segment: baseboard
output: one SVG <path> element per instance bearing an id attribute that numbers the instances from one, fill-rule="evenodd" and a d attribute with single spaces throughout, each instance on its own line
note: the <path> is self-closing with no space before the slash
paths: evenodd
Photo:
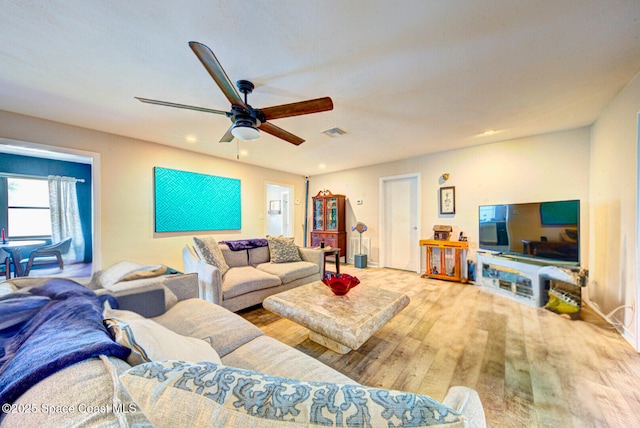
<path id="1" fill-rule="evenodd" d="M 378 262 L 372 262 L 371 260 L 367 260 L 367 267 L 380 267 Z M 349 258 L 346 263 L 355 267 L 354 264 L 354 260 L 353 258 Z"/>

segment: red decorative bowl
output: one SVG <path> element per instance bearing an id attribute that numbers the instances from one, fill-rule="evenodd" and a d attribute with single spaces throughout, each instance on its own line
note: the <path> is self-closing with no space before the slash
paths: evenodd
<path id="1" fill-rule="evenodd" d="M 347 274 L 338 274 L 330 273 L 325 276 L 322 281 L 325 285 L 329 286 L 331 290 L 334 294 L 339 296 L 346 295 L 350 289 L 358 285 L 360 282 L 358 278 Z"/>

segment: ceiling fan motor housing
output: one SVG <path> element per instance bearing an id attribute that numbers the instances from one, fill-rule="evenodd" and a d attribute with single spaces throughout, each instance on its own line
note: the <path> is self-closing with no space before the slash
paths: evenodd
<path id="1" fill-rule="evenodd" d="M 264 115 L 259 109 L 255 109 L 247 104 L 248 110 L 242 107 L 237 105 L 232 105 L 231 111 L 229 115 L 236 126 L 240 126 L 259 127 L 262 123 L 266 122 Z"/>

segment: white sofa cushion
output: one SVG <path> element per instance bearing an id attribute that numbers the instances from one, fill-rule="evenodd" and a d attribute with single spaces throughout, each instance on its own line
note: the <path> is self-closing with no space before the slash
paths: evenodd
<path id="1" fill-rule="evenodd" d="M 223 300 L 228 300 L 235 297 L 258 290 L 279 286 L 283 283 L 279 277 L 249 266 L 243 267 L 236 267 L 229 269 L 222 282 L 222 286 Z"/>
<path id="2" fill-rule="evenodd" d="M 263 335 L 262 331 L 257 327 L 241 317 L 218 305 L 199 299 L 190 299 L 179 302 L 164 314 L 152 319 L 181 335 L 199 338 L 208 342 L 221 357 L 225 355 L 257 337 Z"/>
<path id="3" fill-rule="evenodd" d="M 270 260 L 270 254 L 268 246 L 266 247 L 259 247 L 248 250 L 249 262 L 250 265 L 255 267 L 259 264 L 269 262 Z"/>
<path id="4" fill-rule="evenodd" d="M 319 265 L 310 262 L 302 261 L 297 262 L 283 263 L 264 263 L 256 266 L 256 269 L 267 273 L 279 277 L 283 284 L 286 284 L 298 279 L 319 273 L 320 269 Z"/>
<path id="5" fill-rule="evenodd" d="M 182 361 L 164 361 L 144 364 L 128 369 L 120 378 L 136 402 L 157 426 L 188 426 L 209 427 L 232 426 L 245 427 L 310 426 L 360 426 L 465 427 L 465 421 L 463 416 L 428 396 L 349 384 L 318 382 L 306 382 L 295 379 L 271 376 L 260 373 L 212 363 L 190 363 Z"/>
<path id="6" fill-rule="evenodd" d="M 221 359 L 223 364 L 239 368 L 258 371 L 266 374 L 283 377 L 293 378 L 305 381 L 317 381 L 359 384 L 347 376 L 294 348 L 266 335 L 262 335 L 241 346 Z"/>
<path id="7" fill-rule="evenodd" d="M 222 253 L 227 264 L 230 268 L 235 267 L 249 266 L 247 250 L 245 249 L 240 250 L 236 251 L 232 250 L 225 244 L 219 244 Z"/>

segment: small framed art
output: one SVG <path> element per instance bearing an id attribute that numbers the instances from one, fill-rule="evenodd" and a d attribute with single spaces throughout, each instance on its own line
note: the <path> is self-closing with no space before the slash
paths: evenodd
<path id="1" fill-rule="evenodd" d="M 455 189 L 454 185 L 449 187 L 442 187 L 438 190 L 440 190 L 439 198 L 440 214 L 455 214 Z"/>
<path id="2" fill-rule="evenodd" d="M 279 200 L 271 200 L 269 204 L 269 207 L 268 214 L 274 215 L 277 214 L 281 214 L 281 201 Z"/>

